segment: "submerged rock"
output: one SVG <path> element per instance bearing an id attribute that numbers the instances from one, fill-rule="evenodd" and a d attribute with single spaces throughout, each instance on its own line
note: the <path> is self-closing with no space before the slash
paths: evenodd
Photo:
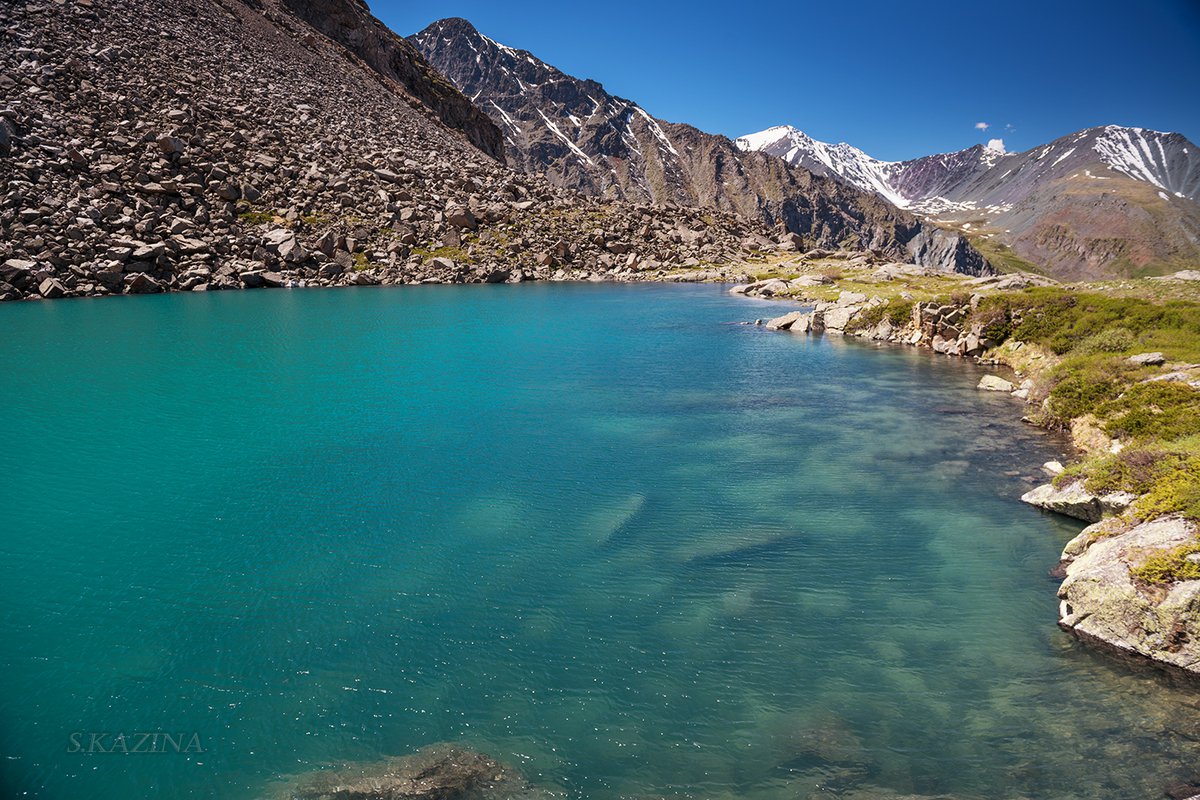
<path id="1" fill-rule="evenodd" d="M 1154 556 L 1196 541 L 1196 525 L 1173 516 L 1146 522 L 1122 532 L 1103 535 L 1108 532 L 1089 533 L 1090 528 L 1070 543 L 1064 553 L 1066 576 L 1058 592 L 1060 602 L 1059 625 L 1080 638 L 1102 644 L 1128 654 L 1141 656 L 1200 675 L 1200 580 L 1181 581 L 1168 585 L 1146 585 L 1137 580 L 1132 572 Z"/>
<path id="2" fill-rule="evenodd" d="M 285 780 L 273 797 L 294 800 L 505 800 L 518 797 L 545 800 L 556 795 L 550 791 L 531 786 L 517 771 L 483 754 L 451 744 L 441 744 L 424 748 L 411 755 L 377 762 L 350 764 L 334 769 L 314 771 Z"/>
<path id="3" fill-rule="evenodd" d="M 985 375 L 978 383 L 977 388 L 986 390 L 1010 392 L 1014 390 L 1014 385 L 1009 381 L 994 375 Z"/>

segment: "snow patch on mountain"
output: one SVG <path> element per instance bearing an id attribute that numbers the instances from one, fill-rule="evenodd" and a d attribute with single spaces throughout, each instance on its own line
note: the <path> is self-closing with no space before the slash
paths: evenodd
<path id="1" fill-rule="evenodd" d="M 846 143 L 834 145 L 815 140 L 792 126 L 776 126 L 735 140 L 739 149 L 765 152 L 824 174 L 830 174 L 858 188 L 876 193 L 899 207 L 929 214 L 968 210 L 961 202 L 986 198 L 987 208 L 997 207 L 995 200 L 1004 200 L 1006 181 L 1018 181 L 1026 192 L 1031 185 L 1055 179 L 1072 170 L 1097 162 L 1123 175 L 1145 182 L 1183 198 L 1200 198 L 1200 161 L 1192 156 L 1182 135 L 1112 125 L 1080 131 L 1023 153 L 1009 153 L 1002 138 L 991 139 L 984 146 L 951 153 L 927 156 L 902 162 L 881 161 Z M 1105 179 L 1086 170 L 1088 178 Z M 1006 168 L 999 175 L 1001 161 Z"/>
<path id="2" fill-rule="evenodd" d="M 1167 188 L 1162 180 L 1161 170 L 1165 164 L 1165 158 L 1162 154 L 1161 140 L 1157 140 L 1159 152 L 1162 157 L 1156 162 L 1147 141 L 1147 133 L 1156 136 L 1166 135 L 1155 131 L 1149 131 L 1139 128 L 1123 128 L 1116 126 L 1106 126 L 1096 140 L 1093 148 L 1110 167 L 1138 180 L 1143 180 L 1161 188 Z"/>
<path id="3" fill-rule="evenodd" d="M 890 182 L 890 172 L 896 164 L 877 159 L 846 143 L 830 144 L 813 139 L 803 132 L 791 126 L 775 126 L 764 131 L 738 138 L 734 144 L 743 151 L 760 151 L 782 157 L 790 163 L 813 168 L 815 162 L 825 167 L 824 172 L 839 176 L 856 187 L 874 192 L 901 208 L 907 207 L 911 201 Z"/>

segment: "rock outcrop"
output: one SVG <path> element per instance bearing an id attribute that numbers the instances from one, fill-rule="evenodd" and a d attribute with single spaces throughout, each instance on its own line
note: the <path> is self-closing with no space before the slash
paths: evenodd
<path id="1" fill-rule="evenodd" d="M 1093 523 L 1098 522 L 1106 516 L 1119 515 L 1136 500 L 1136 496 L 1126 492 L 1113 492 L 1097 495 L 1087 491 L 1082 481 L 1076 480 L 1061 486 L 1050 484 L 1043 484 L 1021 496 L 1022 501 L 1045 510 Z"/>
<path id="2" fill-rule="evenodd" d="M 1197 541 L 1196 525 L 1178 518 L 1160 518 L 1122 531 L 1096 526 L 1088 527 L 1064 549 L 1066 576 L 1060 588 L 1060 625 L 1075 635 L 1131 655 L 1144 656 L 1156 662 L 1200 675 L 1200 580 L 1188 580 L 1165 585 L 1148 585 L 1138 581 L 1133 572 L 1151 557 Z"/>

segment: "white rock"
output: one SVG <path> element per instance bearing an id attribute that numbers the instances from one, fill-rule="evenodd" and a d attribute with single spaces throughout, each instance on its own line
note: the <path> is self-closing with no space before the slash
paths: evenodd
<path id="1" fill-rule="evenodd" d="M 997 376 L 991 375 L 985 375 L 978 383 L 977 388 L 986 390 L 1010 392 L 1015 388 L 1011 382 Z"/>
<path id="2" fill-rule="evenodd" d="M 1021 496 L 1022 501 L 1046 510 L 1094 523 L 1100 521 L 1103 516 L 1103 509 L 1098 498 L 1084 489 L 1082 481 L 1075 481 L 1059 489 L 1052 484 L 1043 484 Z"/>
<path id="3" fill-rule="evenodd" d="M 1138 365 L 1156 366 L 1165 363 L 1165 356 L 1160 352 L 1153 352 L 1149 353 L 1144 353 L 1131 356 L 1127 359 L 1130 363 Z"/>
<path id="4" fill-rule="evenodd" d="M 765 327 L 769 330 L 787 330 L 791 328 L 794 323 L 804 316 L 804 312 L 796 311 L 770 320 L 766 323 Z"/>

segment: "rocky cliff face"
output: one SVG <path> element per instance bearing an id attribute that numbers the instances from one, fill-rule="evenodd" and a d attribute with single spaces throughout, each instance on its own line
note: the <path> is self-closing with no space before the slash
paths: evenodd
<path id="1" fill-rule="evenodd" d="M 669 268 L 703 267 L 711 277 L 751 252 L 772 247 L 768 228 L 728 214 L 654 208 L 583 197 L 499 164 L 495 127 L 412 51 L 350 0 L 34 0 L 0 6 L 0 299 L 295 285 L 332 285 L 432 281 L 514 281 L 532 278 L 661 278 Z"/>
<path id="2" fill-rule="evenodd" d="M 372 16 L 366 4 L 360 0 L 283 0 L 283 5 L 298 18 L 343 47 L 381 76 L 395 81 L 420 102 L 433 111 L 450 127 L 464 132 L 472 143 L 494 158 L 503 161 L 502 134 L 486 115 L 482 113 L 461 94 L 445 81 L 404 38 L 397 35 Z"/>
<path id="3" fill-rule="evenodd" d="M 688 126 L 660 121 L 632 101 L 609 94 L 599 82 L 571 77 L 536 58 L 533 54 L 501 45 L 478 32 L 468 21 L 449 18 L 433 24 L 410 39 L 423 55 L 501 127 L 511 162 L 532 174 L 544 174 L 555 185 L 577 189 L 592 196 L 627 199 L 660 206 L 704 208 L 736 213 L 800 235 L 805 246 L 853 246 L 880 250 L 890 257 L 920 259 L 922 264 L 974 274 L 988 270 L 985 260 L 957 234 L 941 231 L 869 193 L 756 153 L 743 153 L 729 140 Z"/>
<path id="4" fill-rule="evenodd" d="M 1016 254 L 1064 278 L 1171 273 L 1200 259 L 1200 150 L 1180 134 L 1111 126 L 1083 130 L 1021 153 L 1007 153 L 999 140 L 960 151 L 897 162 L 880 161 L 847 144 L 831 145 L 817 141 L 792 127 L 782 126 L 737 139 L 740 148 L 767 153 L 874 193 L 923 217 L 958 228 L 982 243 L 993 240 L 1012 248 Z"/>

